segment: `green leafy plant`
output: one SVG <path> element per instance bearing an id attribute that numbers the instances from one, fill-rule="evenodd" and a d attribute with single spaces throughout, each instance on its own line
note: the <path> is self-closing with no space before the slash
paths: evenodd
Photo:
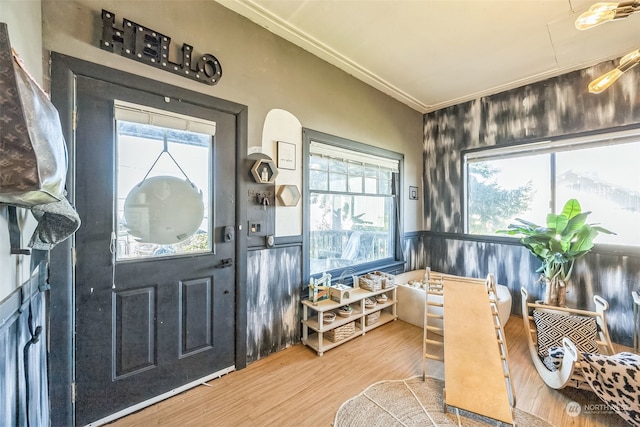
<path id="1" fill-rule="evenodd" d="M 565 302 L 566 285 L 572 273 L 575 260 L 590 252 L 594 245 L 594 240 L 599 233 L 616 234 L 595 224 L 589 224 L 585 221 L 591 212 L 582 212 L 581 206 L 576 199 L 569 199 L 560 214 L 551 213 L 547 215 L 546 226 L 541 226 L 526 220 L 516 218 L 517 223 L 509 224 L 506 230 L 498 230 L 497 232 L 521 237 L 520 242 L 535 256 L 542 262 L 541 267 L 536 271 L 542 273 L 542 279 L 547 285 L 544 303 L 551 305 L 562 306 Z"/>

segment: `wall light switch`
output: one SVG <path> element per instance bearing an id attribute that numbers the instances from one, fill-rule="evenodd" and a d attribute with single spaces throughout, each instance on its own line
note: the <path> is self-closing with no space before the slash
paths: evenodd
<path id="1" fill-rule="evenodd" d="M 250 221 L 248 227 L 248 234 L 251 235 L 258 235 L 262 233 L 263 231 L 263 222 L 261 221 Z"/>

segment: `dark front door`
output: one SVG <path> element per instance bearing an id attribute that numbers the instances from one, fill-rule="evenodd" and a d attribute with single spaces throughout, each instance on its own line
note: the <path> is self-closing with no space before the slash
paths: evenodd
<path id="1" fill-rule="evenodd" d="M 231 370 L 234 364 L 235 248 L 235 140 L 236 118 L 232 115 L 164 96 L 84 77 L 78 77 L 76 108 L 76 207 L 84 223 L 76 236 L 76 270 L 75 291 L 76 323 L 76 424 L 84 425 L 149 403 L 152 399 L 195 384 L 201 379 Z"/>

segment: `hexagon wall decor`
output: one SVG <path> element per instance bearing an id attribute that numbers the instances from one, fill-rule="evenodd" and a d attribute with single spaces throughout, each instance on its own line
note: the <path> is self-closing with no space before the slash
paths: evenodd
<path id="1" fill-rule="evenodd" d="M 274 161 L 270 159 L 258 159 L 254 164 L 251 170 L 252 175 L 257 183 L 274 183 L 277 176 L 279 172 L 276 166 Z"/>
<path id="2" fill-rule="evenodd" d="M 277 198 L 281 205 L 286 206 L 296 206 L 301 199 L 301 195 L 299 190 L 296 185 L 283 185 L 279 187 L 277 194 Z"/>

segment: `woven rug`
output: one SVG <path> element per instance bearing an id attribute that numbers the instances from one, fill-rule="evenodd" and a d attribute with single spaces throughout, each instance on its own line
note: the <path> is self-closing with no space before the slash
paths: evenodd
<path id="1" fill-rule="evenodd" d="M 450 407 L 447 413 L 443 412 L 442 390 L 444 385 L 443 381 L 433 378 L 428 378 L 423 382 L 420 376 L 404 380 L 397 380 L 381 381 L 370 386 L 358 395 L 343 403 L 335 416 L 334 427 L 354 427 L 429 426 L 463 426 L 467 427 L 504 425 L 503 423 Z M 541 427 L 552 427 L 549 423 L 535 416 L 515 408 L 514 413 L 516 426 Z"/>

